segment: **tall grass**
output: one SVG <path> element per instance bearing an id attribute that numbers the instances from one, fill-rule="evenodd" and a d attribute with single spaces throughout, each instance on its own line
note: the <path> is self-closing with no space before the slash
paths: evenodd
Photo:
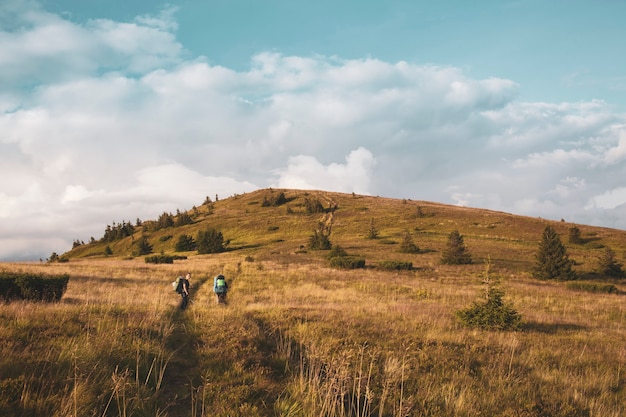
<path id="1" fill-rule="evenodd" d="M 148 267 L 135 260 L 116 263 L 81 261 L 56 266 L 20 265 L 24 269 L 69 271 L 71 277 L 65 297 L 57 304 L 18 302 L 0 305 L 0 382 L 2 415 L 101 416 L 159 415 L 164 416 L 471 416 L 475 415 L 530 416 L 618 416 L 624 413 L 626 314 L 622 296 L 571 291 L 563 284 L 538 282 L 510 274 L 504 285 L 507 295 L 524 318 L 521 331 L 500 333 L 466 329 L 455 320 L 454 311 L 471 303 L 480 292 L 482 266 L 392 273 L 370 269 L 358 271 L 334 270 L 319 264 L 300 265 L 266 262 L 243 262 L 230 253 L 183 265 Z M 178 298 L 169 284 L 179 272 L 192 271 L 192 303 L 186 312 L 177 311 Z M 227 307 L 216 305 L 211 291 L 212 275 L 224 272 L 232 284 Z"/>

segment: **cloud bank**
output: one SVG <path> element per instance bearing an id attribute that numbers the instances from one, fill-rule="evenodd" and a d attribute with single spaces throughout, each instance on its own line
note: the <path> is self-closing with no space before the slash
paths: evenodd
<path id="1" fill-rule="evenodd" d="M 550 103 L 517 101 L 520 86 L 513 80 L 497 78 L 471 79 L 459 68 L 403 62 L 385 62 L 372 58 L 352 60 L 323 56 L 285 56 L 276 52 L 261 52 L 251 58 L 248 70 L 238 71 L 210 63 L 210 57 L 194 57 L 176 40 L 175 10 L 164 10 L 159 16 L 141 16 L 129 22 L 98 20 L 76 23 L 39 8 L 36 3 L 14 2 L 0 10 L 0 86 L 0 142 L 0 260 L 37 259 L 70 249 L 73 239 L 101 238 L 105 226 L 114 221 L 157 218 L 160 213 L 188 209 L 217 194 L 221 197 L 267 187 L 315 189 L 435 201 L 626 229 L 626 189 L 622 180 L 626 173 L 626 115 L 617 113 L 605 101 Z"/>

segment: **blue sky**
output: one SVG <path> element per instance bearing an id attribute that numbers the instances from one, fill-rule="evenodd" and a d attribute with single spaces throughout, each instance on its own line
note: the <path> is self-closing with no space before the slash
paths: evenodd
<path id="1" fill-rule="evenodd" d="M 619 1 L 342 1 L 180 1 L 5 0 L 0 9 L 0 260 L 42 258 L 69 250 L 74 239 L 100 238 L 106 225 L 114 221 L 155 218 L 162 212 L 187 209 L 216 194 L 225 196 L 267 187 L 322 189 L 447 203 L 626 229 L 626 168 L 626 58 L 620 45 L 626 37 L 626 3 Z"/>

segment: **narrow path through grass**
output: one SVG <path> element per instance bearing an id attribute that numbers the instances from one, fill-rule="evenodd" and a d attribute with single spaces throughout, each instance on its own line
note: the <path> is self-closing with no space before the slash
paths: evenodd
<path id="1" fill-rule="evenodd" d="M 209 277 L 199 278 L 190 290 L 190 302 L 187 309 L 182 311 L 178 303 L 170 317 L 175 326 L 173 332 L 166 342 L 166 346 L 172 356 L 166 368 L 162 384 L 162 392 L 160 401 L 160 409 L 165 410 L 168 417 L 186 417 L 190 416 L 193 389 L 201 384 L 201 375 L 198 367 L 199 359 L 198 349 L 202 337 L 196 333 L 192 311 L 195 296 Z"/>

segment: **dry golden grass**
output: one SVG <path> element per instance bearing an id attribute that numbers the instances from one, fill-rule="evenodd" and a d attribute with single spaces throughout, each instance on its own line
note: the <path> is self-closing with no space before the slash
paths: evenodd
<path id="1" fill-rule="evenodd" d="M 212 215 L 201 213 L 210 225 L 223 231 L 236 250 L 216 255 L 193 255 L 172 265 L 151 265 L 137 259 L 82 257 L 58 264 L 0 264 L 0 269 L 71 274 L 68 290 L 59 304 L 16 303 L 0 305 L 0 415 L 13 416 L 356 416 L 625 416 L 626 310 L 623 294 L 594 294 L 569 290 L 563 282 L 540 282 L 530 277 L 534 254 L 545 220 L 433 204 L 326 193 L 307 193 L 338 205 L 334 214 L 331 241 L 366 259 L 368 268 L 356 270 L 329 269 L 324 252 L 300 250 L 321 215 L 305 215 L 299 202 L 303 195 L 292 191 L 291 214 L 284 207 L 260 208 L 262 194 L 256 193 L 218 202 Z M 461 327 L 453 312 L 471 304 L 482 294 L 481 278 L 487 257 L 502 280 L 505 297 L 524 318 L 521 330 L 514 332 L 492 332 Z M 477 264 L 464 266 L 442 266 L 438 261 L 448 232 L 458 228 Z M 625 232 L 580 226 L 585 236 L 612 247 L 623 257 Z M 192 272 L 192 305 L 184 312 L 177 310 L 179 298 L 169 285 L 177 275 Z M 211 289 L 213 275 L 224 272 L 231 286 L 228 306 L 216 306 Z M 591 271 L 598 248 L 569 245 L 579 272 Z M 392 272 L 375 269 L 377 262 L 391 259 L 414 262 L 414 271 Z M 418 254 L 399 254 L 396 248 L 407 228 L 422 251 Z M 366 239 L 372 217 L 381 238 Z M 568 223 L 554 223 L 566 241 Z M 152 235 L 156 244 L 161 233 L 178 234 L 174 229 Z M 75 254 L 85 256 L 91 248 L 81 248 Z M 622 292 L 626 290 L 622 281 L 613 281 Z M 424 217 L 415 216 L 419 206 Z"/>

